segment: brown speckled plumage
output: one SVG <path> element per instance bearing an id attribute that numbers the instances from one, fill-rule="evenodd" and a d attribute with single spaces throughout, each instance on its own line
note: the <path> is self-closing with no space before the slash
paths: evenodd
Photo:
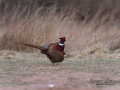
<path id="1" fill-rule="evenodd" d="M 46 54 L 49 59 L 53 64 L 53 65 L 56 64 L 56 65 L 63 61 L 64 60 L 64 56 L 62 52 L 56 51 L 50 51 L 52 52 L 43 53 Z"/>

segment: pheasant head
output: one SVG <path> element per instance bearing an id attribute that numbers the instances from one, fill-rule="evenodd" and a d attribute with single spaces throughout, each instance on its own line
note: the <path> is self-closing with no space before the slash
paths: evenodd
<path id="1" fill-rule="evenodd" d="M 60 41 L 59 44 L 62 45 L 64 45 L 64 43 L 66 40 L 66 38 L 64 37 L 60 38 L 59 37 Z"/>

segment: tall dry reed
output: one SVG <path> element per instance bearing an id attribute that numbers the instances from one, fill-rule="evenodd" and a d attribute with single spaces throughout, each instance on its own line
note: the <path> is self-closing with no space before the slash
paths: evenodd
<path id="1" fill-rule="evenodd" d="M 36 49 L 31 49 L 33 48 L 23 46 L 18 44 L 19 42 L 23 42 L 38 45 L 43 45 L 47 43 L 60 41 L 59 40 L 58 38 L 61 37 L 65 36 L 67 40 L 66 43 L 66 50 L 65 48 L 66 53 L 71 55 L 75 55 L 83 51 L 88 47 L 92 46 L 99 43 L 103 45 L 105 48 L 112 49 L 116 49 L 119 44 L 120 29 L 119 24 L 116 23 L 113 16 L 114 12 L 109 15 L 108 17 L 107 15 L 99 19 L 101 13 L 101 9 L 96 13 L 95 17 L 93 17 L 91 21 L 88 22 L 87 18 L 87 14 L 85 20 L 81 21 L 79 21 L 75 19 L 76 15 L 75 12 L 69 12 L 64 11 L 57 13 L 56 14 L 56 9 L 57 8 L 53 7 L 49 9 L 45 9 L 41 7 L 42 8 L 37 9 L 32 13 L 29 12 L 29 10 L 23 18 L 24 9 L 20 14 L 19 11 L 17 9 L 13 10 L 9 15 L 7 14 L 4 15 L 1 21 L 0 28 L 1 33 L 0 42 L 0 48 L 1 50 L 8 49 L 6 50 L 11 50 L 24 51 L 22 50 L 29 51 L 36 51 Z"/>

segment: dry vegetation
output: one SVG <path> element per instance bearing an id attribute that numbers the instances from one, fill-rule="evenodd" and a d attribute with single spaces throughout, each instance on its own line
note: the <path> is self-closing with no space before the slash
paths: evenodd
<path id="1" fill-rule="evenodd" d="M 96 86 L 95 83 L 90 84 L 90 79 L 102 80 L 111 79 L 116 80 L 116 79 L 120 80 L 119 75 L 120 77 L 120 60 L 119 62 L 120 54 L 120 43 L 119 39 L 120 35 L 120 26 L 119 15 L 120 11 L 119 7 L 114 6 L 119 4 L 119 0 L 113 3 L 112 0 L 107 0 L 103 3 L 104 0 L 102 0 L 96 3 L 97 0 L 89 0 L 90 4 L 85 0 L 76 0 L 75 4 L 77 7 L 77 3 L 79 3 L 83 6 L 78 7 L 75 9 L 62 8 L 57 6 L 53 6 L 49 8 L 42 6 L 33 10 L 31 8 L 25 7 L 21 9 L 20 7 L 13 7 L 9 11 L 8 7 L 4 8 L 4 9 L 1 15 L 0 22 L 0 72 L 0 89 L 11 90 L 15 89 L 16 90 L 37 90 L 41 89 L 50 90 L 48 89 L 57 90 L 78 90 L 82 89 L 84 90 L 88 90 L 88 88 L 92 90 L 116 90 L 120 88 L 118 82 L 117 85 L 108 87 L 106 86 Z M 40 54 L 40 52 L 35 49 L 18 44 L 19 42 L 23 42 L 38 45 L 43 45 L 47 43 L 53 42 L 57 42 L 59 37 L 63 37 L 61 36 L 65 36 L 67 40 L 66 42 L 66 46 L 65 50 L 66 54 L 65 59 L 59 66 L 55 67 L 50 64 L 49 60 L 47 60 L 45 56 Z M 75 6 L 71 4 L 70 5 L 69 0 L 60 0 L 64 2 L 63 6 L 67 4 L 70 7 Z M 47 88 L 50 83 L 56 84 L 54 88 Z M 95 3 L 94 7 L 91 6 Z M 88 7 L 92 8 L 88 10 Z M 77 12 L 80 10 L 82 12 Z"/>
<path id="2" fill-rule="evenodd" d="M 8 12 L 4 12 L 4 16 L 2 18 L 0 28 L 1 35 L 0 40 L 0 49 L 3 50 L 11 50 L 24 51 L 22 50 L 29 51 L 37 51 L 34 49 L 32 49 L 28 47 L 22 47 L 24 46 L 18 44 L 18 42 L 24 42 L 38 45 L 42 45 L 51 42 L 57 42 L 59 37 L 66 36 L 67 40 L 66 45 L 66 50 L 65 50 L 68 56 L 78 55 L 84 54 L 88 56 L 88 54 L 96 54 L 99 50 L 101 54 L 107 53 L 108 54 L 114 53 L 113 50 L 118 50 L 116 54 L 119 54 L 119 38 L 120 34 L 119 29 L 120 29 L 119 24 L 120 23 L 115 20 L 114 19 L 114 9 L 113 11 L 110 15 L 106 15 L 100 19 L 102 8 L 100 9 L 92 19 L 93 20 L 88 20 L 89 16 L 87 14 L 85 20 L 81 21 L 77 21 L 76 19 L 76 15 L 73 11 L 72 13 L 68 11 L 64 10 L 58 13 L 55 11 L 59 9 L 54 6 L 52 8 L 46 9 L 42 7 L 37 9 L 32 13 L 28 11 L 24 18 L 22 17 L 25 10 L 24 10 L 19 13 L 18 9 L 13 9 L 9 15 L 8 17 L 6 14 Z M 88 51 L 85 50 L 87 49 Z"/>
<path id="3" fill-rule="evenodd" d="M 4 50 L 0 52 L 0 89 L 3 90 L 41 90 L 39 89 L 46 90 L 81 90 L 79 89 L 86 90 L 119 90 L 120 88 L 119 84 L 120 80 L 120 72 L 119 67 L 120 69 L 120 63 L 119 59 L 95 59 L 91 58 L 87 59 L 69 58 L 65 58 L 65 60 L 57 66 L 53 66 L 45 56 L 38 53 L 19 53 L 14 51 L 10 51 Z M 95 85 L 100 83 L 94 82 L 96 80 L 102 80 L 105 82 L 108 80 L 115 80 L 117 81 L 114 83 L 112 83 L 116 85 L 97 85 L 99 86 Z M 54 84 L 54 87 L 49 87 L 49 84 Z"/>

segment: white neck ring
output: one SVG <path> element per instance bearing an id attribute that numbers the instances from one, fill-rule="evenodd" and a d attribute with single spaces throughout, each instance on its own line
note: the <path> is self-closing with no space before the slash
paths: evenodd
<path id="1" fill-rule="evenodd" d="M 60 46 L 64 46 L 64 44 L 59 43 Z"/>

